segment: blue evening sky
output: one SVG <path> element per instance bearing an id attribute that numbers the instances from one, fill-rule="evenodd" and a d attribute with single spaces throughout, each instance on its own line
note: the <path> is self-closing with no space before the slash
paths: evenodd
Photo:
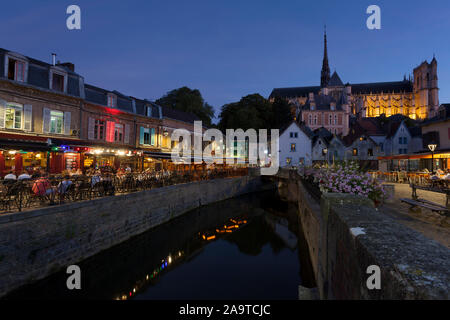
<path id="1" fill-rule="evenodd" d="M 437 60 L 441 103 L 450 102 L 450 0 L 395 0 L 383 1 L 349 0 L 345 1 L 323 0 L 271 0 L 180 0 L 148 1 L 78 0 L 68 1 L 24 0 L 3 2 L 0 14 L 0 47 L 47 62 L 51 62 L 51 52 L 57 52 L 60 62 L 73 61 L 77 72 L 84 76 L 87 83 L 141 98 L 156 99 L 173 89 L 183 86 L 199 89 L 206 101 L 215 107 L 217 116 L 222 105 L 239 100 L 244 94 L 259 93 L 267 98 L 274 87 L 319 85 L 323 50 L 323 24 L 327 25 L 330 71 L 336 70 L 344 82 L 357 83 L 401 80 L 424 60 L 430 61 L 435 53 Z M 70 32 L 66 27 L 66 9 L 71 3 L 81 6 L 82 30 Z M 366 7 L 374 3 L 381 7 L 382 29 L 371 31 L 366 28 Z"/>

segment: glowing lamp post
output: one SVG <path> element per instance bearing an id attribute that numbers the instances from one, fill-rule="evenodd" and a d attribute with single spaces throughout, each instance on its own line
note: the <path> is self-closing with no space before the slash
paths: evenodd
<path id="1" fill-rule="evenodd" d="M 328 165 L 328 150 L 326 147 L 324 150 L 323 148 L 323 153 L 326 159 L 327 167 Z"/>
<path id="2" fill-rule="evenodd" d="M 428 147 L 429 149 L 432 153 L 432 173 L 434 173 L 434 153 L 437 147 L 437 144 L 430 143 L 429 145 L 428 143 Z"/>

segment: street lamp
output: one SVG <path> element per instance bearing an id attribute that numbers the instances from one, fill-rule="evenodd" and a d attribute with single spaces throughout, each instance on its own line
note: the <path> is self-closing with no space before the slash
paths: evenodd
<path id="1" fill-rule="evenodd" d="M 327 155 L 328 153 L 328 149 L 326 148 L 323 149 L 323 154 L 324 154 L 326 158 L 327 164 L 328 166 L 328 159 Z"/>
<path id="2" fill-rule="evenodd" d="M 432 153 L 432 172 L 434 175 L 434 151 L 436 150 L 437 146 L 437 144 L 430 143 L 429 145 L 428 143 L 428 147 L 429 149 Z"/>

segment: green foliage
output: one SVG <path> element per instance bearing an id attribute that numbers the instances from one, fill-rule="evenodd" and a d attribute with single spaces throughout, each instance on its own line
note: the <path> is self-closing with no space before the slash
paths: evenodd
<path id="1" fill-rule="evenodd" d="M 288 101 L 279 97 L 276 97 L 272 105 L 273 118 L 272 119 L 272 127 L 275 128 L 282 128 L 290 123 L 293 119 L 293 117 L 291 111 L 291 106 Z"/>
<path id="2" fill-rule="evenodd" d="M 219 116 L 220 120 L 218 126 L 224 133 L 226 129 L 236 129 L 240 128 L 244 130 L 251 128 L 258 130 L 259 129 L 265 129 L 280 128 L 292 121 L 289 104 L 285 100 L 279 99 L 275 100 L 273 104 L 259 94 L 252 94 L 244 97 L 238 102 L 236 102 L 224 105 Z"/>
<path id="3" fill-rule="evenodd" d="M 212 106 L 205 102 L 199 90 L 195 89 L 193 90 L 187 87 L 183 87 L 181 88 L 172 90 L 166 94 L 166 95 L 155 101 L 158 104 L 162 106 L 176 109 L 181 111 L 188 112 L 192 113 L 198 116 L 203 122 L 204 126 L 211 126 L 211 120 L 214 116 L 214 110 Z"/>

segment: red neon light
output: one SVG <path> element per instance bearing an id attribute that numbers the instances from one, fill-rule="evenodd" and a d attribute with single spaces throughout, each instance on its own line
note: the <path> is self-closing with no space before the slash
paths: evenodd
<path id="1" fill-rule="evenodd" d="M 111 108 L 106 108 L 107 113 L 114 115 L 122 114 L 122 112 L 120 110 Z"/>

